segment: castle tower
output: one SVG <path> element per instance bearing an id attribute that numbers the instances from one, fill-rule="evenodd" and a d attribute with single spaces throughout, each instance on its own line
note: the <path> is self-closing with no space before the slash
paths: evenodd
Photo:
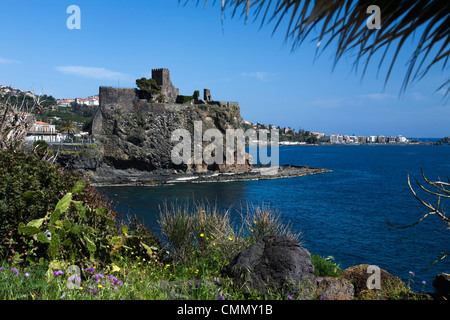
<path id="1" fill-rule="evenodd" d="M 166 102 L 172 103 L 176 101 L 176 99 L 179 94 L 179 89 L 174 87 L 171 81 L 170 76 L 169 70 L 164 68 L 159 68 L 161 69 L 152 69 L 152 77 L 161 88 L 161 93 L 165 95 L 166 97 Z"/>

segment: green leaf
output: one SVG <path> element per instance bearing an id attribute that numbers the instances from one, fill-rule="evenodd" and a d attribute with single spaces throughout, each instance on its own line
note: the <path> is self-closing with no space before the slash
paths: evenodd
<path id="1" fill-rule="evenodd" d="M 76 210 L 79 212 L 83 209 L 84 205 L 83 201 L 74 201 L 72 202 L 74 205 Z"/>
<path id="2" fill-rule="evenodd" d="M 62 213 L 66 212 L 70 205 L 72 198 L 72 193 L 67 193 L 57 204 L 55 208 L 55 212 L 56 211 L 59 209 L 61 213 Z"/>
<path id="3" fill-rule="evenodd" d="M 107 217 L 106 222 L 109 226 L 114 227 L 115 225 L 115 221 L 112 219 L 108 218 Z"/>
<path id="4" fill-rule="evenodd" d="M 106 216 L 108 212 L 108 209 L 106 208 L 100 208 L 96 209 L 96 214 L 102 216 Z"/>
<path id="5" fill-rule="evenodd" d="M 41 230 L 39 228 L 30 226 L 24 226 L 20 228 L 19 227 L 19 232 L 20 232 L 27 235 L 33 235 L 39 233 Z"/>
<path id="6" fill-rule="evenodd" d="M 45 218 L 40 218 L 42 219 L 31 220 L 33 221 L 28 222 L 27 226 L 32 227 L 40 228 L 41 227 L 43 222 L 44 222 Z"/>
<path id="7" fill-rule="evenodd" d="M 84 238 L 86 241 L 87 247 L 90 252 L 93 253 L 96 251 L 96 246 L 85 234 Z"/>
<path id="8" fill-rule="evenodd" d="M 113 245 L 117 245 L 122 239 L 122 237 L 120 236 L 116 236 L 111 238 L 111 242 Z"/>
<path id="9" fill-rule="evenodd" d="M 27 191 L 23 193 L 22 196 L 23 198 L 27 200 L 32 198 L 36 192 L 34 191 Z"/>
<path id="10" fill-rule="evenodd" d="M 77 182 L 75 186 L 73 188 L 71 192 L 72 193 L 78 193 L 83 191 L 85 187 L 85 185 L 86 185 L 84 181 L 81 181 Z"/>
<path id="11" fill-rule="evenodd" d="M 50 242 L 47 237 L 44 233 L 41 233 L 37 235 L 37 241 L 41 242 L 42 243 L 50 243 Z"/>
<path id="12" fill-rule="evenodd" d="M 152 253 L 152 248 L 154 247 L 151 247 L 146 244 L 142 242 L 141 243 L 142 245 L 146 250 L 149 256 L 150 255 L 151 257 Z"/>
<path id="13" fill-rule="evenodd" d="M 61 214 L 61 213 L 60 209 L 56 209 L 50 216 L 49 223 L 50 225 L 54 225 L 58 220 Z"/>

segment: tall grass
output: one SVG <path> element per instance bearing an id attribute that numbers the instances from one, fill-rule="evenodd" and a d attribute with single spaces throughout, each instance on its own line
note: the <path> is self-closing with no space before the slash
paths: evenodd
<path id="1" fill-rule="evenodd" d="M 285 236 L 300 241 L 302 233 L 294 231 L 290 223 L 283 220 L 281 213 L 266 205 L 258 206 L 247 205 L 240 213 L 240 220 L 237 224 L 230 218 L 230 210 L 219 211 L 217 207 L 206 202 L 198 202 L 193 204 L 191 209 L 189 204 L 164 204 L 160 209 L 159 223 L 167 246 L 171 252 L 172 257 L 176 260 L 188 263 L 190 258 L 194 254 L 196 258 L 213 256 L 224 261 L 229 261 L 237 255 L 240 251 L 259 240 L 262 236 L 276 234 Z"/>

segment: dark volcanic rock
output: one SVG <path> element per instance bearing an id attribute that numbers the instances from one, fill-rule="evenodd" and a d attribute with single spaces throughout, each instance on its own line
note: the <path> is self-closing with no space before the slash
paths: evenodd
<path id="1" fill-rule="evenodd" d="M 311 262 L 311 257 L 309 252 L 296 241 L 280 235 L 274 235 L 272 236 L 265 236 L 255 244 L 239 253 L 229 264 L 224 267 L 223 272 L 233 279 L 234 283 L 243 288 L 244 291 L 249 292 L 255 290 L 262 294 L 266 294 L 269 290 L 282 291 L 292 296 L 297 296 L 305 292 L 301 289 L 310 288 L 314 283 L 314 268 Z"/>

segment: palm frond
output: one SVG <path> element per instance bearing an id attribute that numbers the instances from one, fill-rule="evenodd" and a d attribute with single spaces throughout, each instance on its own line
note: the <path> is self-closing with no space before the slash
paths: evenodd
<path id="1" fill-rule="evenodd" d="M 356 50 L 355 69 L 365 60 L 363 72 L 363 76 L 372 57 L 379 51 L 384 49 L 379 62 L 379 69 L 385 63 L 387 54 L 394 49 L 386 76 L 385 82 L 387 83 L 399 56 L 400 51 L 408 41 L 412 40 L 416 48 L 412 53 L 407 66 L 401 92 L 404 92 L 412 81 L 422 79 L 434 65 L 442 64 L 442 71 L 446 70 L 450 52 L 449 48 L 450 36 L 450 1 L 408 0 L 389 1 L 385 0 L 315 0 L 221 0 L 222 20 L 225 10 L 232 9 L 232 18 L 241 10 L 241 16 L 248 17 L 253 9 L 254 20 L 261 19 L 261 26 L 267 23 L 275 23 L 274 32 L 287 22 L 286 27 L 286 41 L 292 41 L 292 50 L 297 50 L 308 37 L 316 27 L 320 28 L 319 36 L 314 40 L 324 44 L 321 49 L 324 50 L 337 40 L 334 65 L 336 65 L 341 58 L 352 50 Z M 369 17 L 366 11 L 370 5 L 377 5 L 381 10 L 381 29 L 369 29 L 366 24 Z M 437 90 L 444 89 L 446 96 L 450 91 L 450 77 Z M 413 39 L 417 32 L 421 33 L 420 37 Z"/>

